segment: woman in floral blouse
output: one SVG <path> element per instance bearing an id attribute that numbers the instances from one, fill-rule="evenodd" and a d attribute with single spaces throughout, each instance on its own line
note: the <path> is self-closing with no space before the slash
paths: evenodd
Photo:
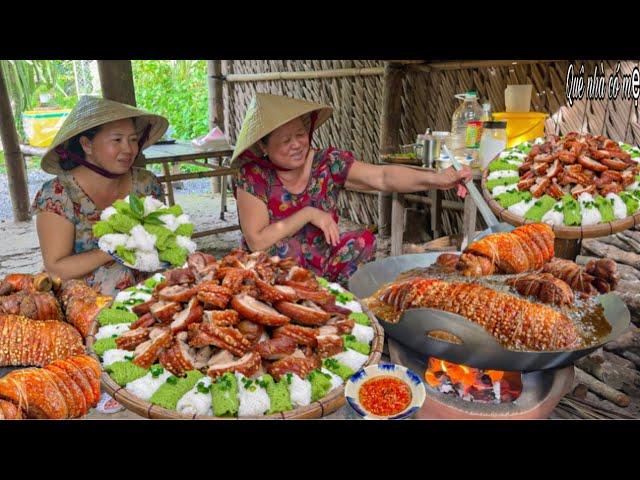
<path id="1" fill-rule="evenodd" d="M 234 180 L 234 189 L 243 236 L 243 245 L 251 251 L 264 250 L 273 255 L 296 258 L 300 265 L 331 281 L 336 281 L 344 285 L 359 265 L 372 259 L 375 252 L 375 239 L 372 233 L 366 230 L 340 234 L 338 227 L 337 203 L 339 192 L 345 188 L 360 191 L 412 192 L 435 188 L 444 189 L 453 188 L 472 177 L 469 167 L 458 173 L 451 168 L 439 173 L 415 170 L 406 167 L 373 165 L 357 161 L 351 152 L 331 148 L 311 149 L 311 138 L 314 130 L 331 116 L 332 109 L 322 105 L 275 95 L 257 94 L 249 105 L 232 158 L 232 165 L 240 168 Z"/>
<path id="2" fill-rule="evenodd" d="M 138 282 L 143 278 L 141 274 L 115 262 L 112 256 L 98 249 L 98 240 L 93 236 L 92 227 L 104 209 L 118 199 L 122 199 L 131 193 L 141 196 L 151 195 L 164 201 L 163 189 L 154 175 L 143 168 L 144 160 L 140 153 L 142 149 L 158 140 L 168 128 L 168 122 L 164 118 L 127 105 L 95 97 L 82 97 L 65 121 L 42 161 L 42 169 L 57 176 L 45 183 L 35 196 L 32 206 L 33 213 L 37 215 L 36 223 L 45 270 L 64 279 L 81 278 L 104 294 L 111 295 Z"/>

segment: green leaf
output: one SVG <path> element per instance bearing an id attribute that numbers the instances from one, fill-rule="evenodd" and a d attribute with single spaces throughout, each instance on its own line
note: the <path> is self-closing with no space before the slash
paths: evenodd
<path id="1" fill-rule="evenodd" d="M 211 389 L 211 385 L 209 386 L 205 386 L 204 383 L 200 382 L 199 382 L 196 387 L 198 392 L 201 393 L 206 394 L 210 393 Z"/>
<path id="2" fill-rule="evenodd" d="M 133 193 L 129 195 L 129 201 L 133 214 L 138 218 L 136 219 L 141 220 L 144 216 L 144 207 L 143 202 Z"/>
<path id="3" fill-rule="evenodd" d="M 145 218 L 144 221 L 146 224 L 162 226 L 166 225 L 159 219 L 160 218 L 154 217 L 149 218 L 149 216 Z"/>

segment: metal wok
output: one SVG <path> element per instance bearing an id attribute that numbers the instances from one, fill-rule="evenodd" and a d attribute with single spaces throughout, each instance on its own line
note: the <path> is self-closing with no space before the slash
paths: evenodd
<path id="1" fill-rule="evenodd" d="M 426 308 L 406 310 L 397 324 L 380 321 L 387 335 L 412 350 L 424 356 L 434 356 L 445 360 L 478 368 L 511 371 L 532 371 L 557 368 L 572 364 L 576 360 L 590 353 L 606 343 L 615 339 L 628 328 L 630 321 L 630 313 L 623 301 L 614 293 L 597 296 L 597 301 L 603 306 L 605 318 L 612 327 L 611 333 L 597 343 L 588 347 L 575 350 L 547 351 L 519 351 L 506 349 L 480 326 L 462 316 L 438 310 Z M 368 297 L 384 284 L 391 282 L 401 273 L 416 267 L 427 267 L 434 263 L 440 253 L 427 253 L 391 257 L 367 264 L 358 269 L 349 281 L 349 290 L 360 298 Z M 433 330 L 447 332 L 456 336 L 463 343 L 459 344 L 426 336 Z"/>

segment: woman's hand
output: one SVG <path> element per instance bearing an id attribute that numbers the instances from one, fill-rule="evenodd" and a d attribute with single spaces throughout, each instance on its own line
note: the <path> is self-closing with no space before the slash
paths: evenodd
<path id="1" fill-rule="evenodd" d="M 103 251 L 98 248 L 94 249 L 96 253 L 97 258 L 104 263 L 102 264 L 105 265 L 115 261 L 114 257 L 112 256 L 108 253 Z"/>
<path id="2" fill-rule="evenodd" d="M 313 207 L 305 207 L 309 209 L 309 223 L 311 223 L 322 230 L 325 236 L 327 243 L 335 247 L 339 242 L 339 229 L 337 224 L 334 220 L 330 213 L 324 211 Z"/>
<path id="3" fill-rule="evenodd" d="M 437 188 L 444 190 L 451 189 L 463 183 L 472 179 L 472 169 L 468 166 L 463 166 L 459 172 L 452 167 L 450 167 L 441 172 L 436 176 Z"/>

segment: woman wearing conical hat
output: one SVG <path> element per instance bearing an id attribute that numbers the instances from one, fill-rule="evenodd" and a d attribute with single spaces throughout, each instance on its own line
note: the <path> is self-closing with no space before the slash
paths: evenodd
<path id="1" fill-rule="evenodd" d="M 467 168 L 460 172 L 449 169 L 439 173 L 427 172 L 400 166 L 383 166 L 364 163 L 356 160 L 351 152 L 331 148 L 317 149 L 310 147 L 314 130 L 328 120 L 332 112 L 331 107 L 287 97 L 257 93 L 249 106 L 232 157 L 232 165 L 240 169 L 234 180 L 234 193 L 236 197 L 244 247 L 253 251 L 263 250 L 272 255 L 296 258 L 300 265 L 329 280 L 345 284 L 359 265 L 372 259 L 375 252 L 375 238 L 369 230 L 339 233 L 337 207 L 339 192 L 346 188 L 358 191 L 415 192 L 434 188 L 443 189 L 454 188 L 464 180 L 471 178 L 471 171 Z"/>
<path id="2" fill-rule="evenodd" d="M 98 248 L 98 242 L 92 232 L 92 225 L 100 219 L 101 212 L 115 201 L 133 193 L 139 196 L 153 196 L 163 202 L 164 192 L 156 177 L 144 168 L 144 158 L 139 154 L 143 149 L 159 140 L 169 126 L 165 118 L 124 104 L 96 97 L 82 97 L 66 119 L 42 160 L 42 170 L 57 176 L 45 183 L 33 199 L 32 210 L 37 217 L 36 222 L 44 266 L 47 271 L 64 279 L 81 278 L 104 294 L 113 295 L 116 291 L 132 285 L 143 278 L 141 274 L 115 262 L 111 256 Z"/>

